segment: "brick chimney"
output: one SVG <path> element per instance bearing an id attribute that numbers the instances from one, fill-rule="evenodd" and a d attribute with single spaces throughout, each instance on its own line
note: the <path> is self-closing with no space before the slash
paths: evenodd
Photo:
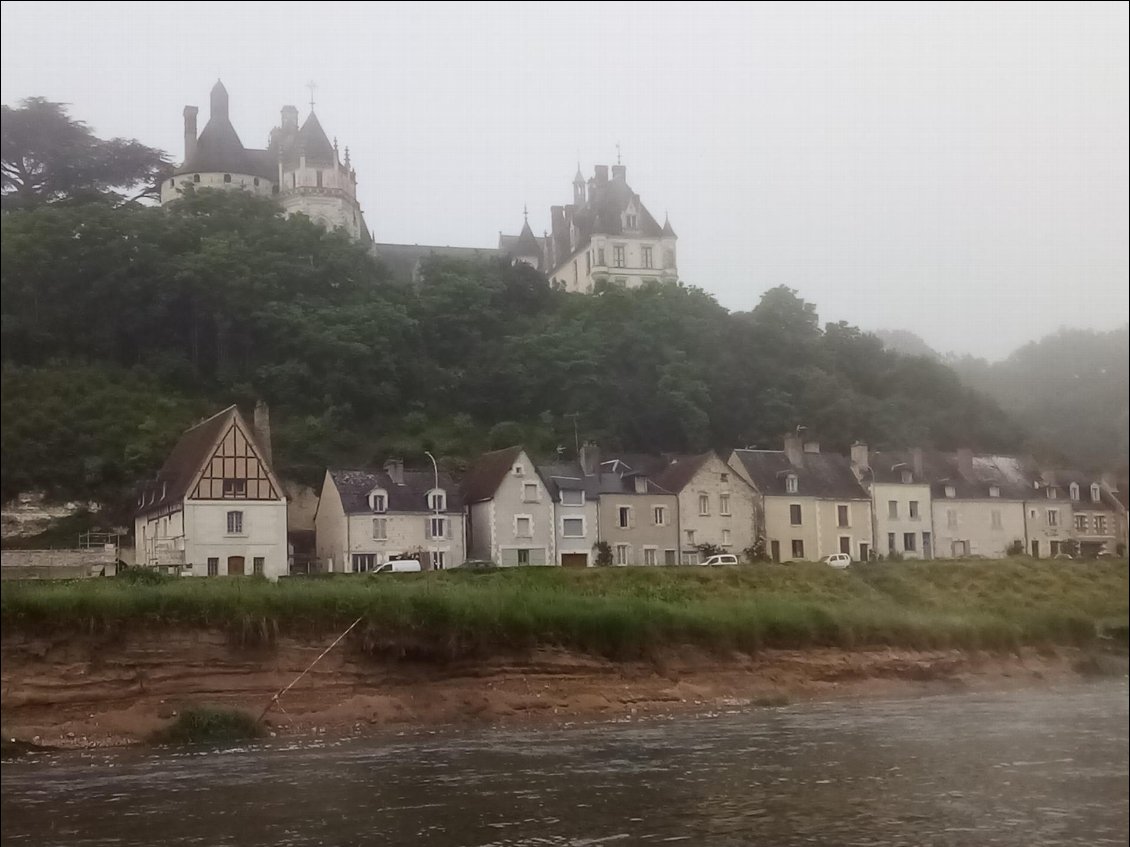
<path id="1" fill-rule="evenodd" d="M 384 469 L 394 484 L 399 485 L 404 485 L 404 463 L 402 459 L 398 458 L 389 458 L 384 464 Z"/>
<path id="2" fill-rule="evenodd" d="M 917 481 L 921 482 L 925 480 L 924 467 L 924 452 L 922 448 L 915 447 L 911 451 L 912 465 L 914 474 Z M 970 470 L 971 468 L 971 458 L 970 460 Z"/>
<path id="3" fill-rule="evenodd" d="M 269 406 L 264 400 L 260 399 L 256 403 L 253 415 L 253 429 L 258 445 L 263 453 L 263 458 L 268 465 L 273 465 L 272 454 L 271 433 L 269 411 Z"/>
<path id="4" fill-rule="evenodd" d="M 801 439 L 799 434 L 791 433 L 784 436 L 784 451 L 791 465 L 798 467 L 803 464 L 803 448 Z"/>
<path id="5" fill-rule="evenodd" d="M 197 125 L 198 107 L 186 105 L 183 110 L 184 124 L 184 145 L 185 149 L 184 160 L 186 163 L 194 154 L 196 149 L 198 134 Z"/>
<path id="6" fill-rule="evenodd" d="M 600 459 L 600 450 L 598 445 L 594 442 L 588 441 L 581 446 L 578 459 L 583 472 L 587 476 L 592 476 L 599 473 Z"/>
<path id="7" fill-rule="evenodd" d="M 869 449 L 867 444 L 862 442 L 857 441 L 851 445 L 851 463 L 857 470 L 862 471 L 869 470 Z"/>

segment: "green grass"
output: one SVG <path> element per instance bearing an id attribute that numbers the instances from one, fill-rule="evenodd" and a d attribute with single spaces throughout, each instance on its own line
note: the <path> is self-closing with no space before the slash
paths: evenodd
<path id="1" fill-rule="evenodd" d="M 1128 620 L 1127 562 L 1013 561 L 875 563 L 840 572 L 818 564 L 754 565 L 731 568 L 519 569 L 283 580 L 277 585 L 254 579 L 166 579 L 150 585 L 113 579 L 79 581 L 6 583 L 0 603 L 4 633 L 55 631 L 117 632 L 125 628 L 199 627 L 223 628 L 243 645 L 268 644 L 278 635 L 334 635 L 360 616 L 364 620 L 351 638 L 363 648 L 376 653 L 443 660 L 551 644 L 615 658 L 640 658 L 667 646 L 692 645 L 718 651 L 814 647 L 1013 648 L 1023 644 L 1084 644 L 1096 640 L 1096 625 Z"/>
<path id="2" fill-rule="evenodd" d="M 213 744 L 237 742 L 261 737 L 264 733 L 264 728 L 253 716 L 239 710 L 217 709 L 205 707 L 193 707 L 180 713 L 172 724 L 154 733 L 150 738 L 151 742 L 159 744 L 185 744 L 202 743 Z"/>

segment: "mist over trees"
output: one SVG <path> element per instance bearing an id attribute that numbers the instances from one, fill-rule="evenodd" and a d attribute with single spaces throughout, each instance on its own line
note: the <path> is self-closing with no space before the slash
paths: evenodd
<path id="1" fill-rule="evenodd" d="M 238 192 L 201 191 L 165 208 L 95 204 L 47 205 L 2 217 L 3 495 L 38 486 L 60 496 L 120 497 L 135 478 L 155 471 L 177 434 L 209 409 L 263 397 L 272 404 L 277 462 L 290 473 L 314 481 L 326 464 L 367 463 L 394 452 L 411 459 L 426 449 L 442 454 L 454 469 L 481 450 L 522 441 L 537 453 L 572 452 L 575 431 L 612 449 L 686 451 L 746 444 L 778 448 L 781 434 L 802 424 L 829 449 L 845 449 L 858 437 L 876 446 L 917 444 L 1010 450 L 1021 441 L 1021 429 L 991 401 L 965 386 L 942 364 L 885 351 L 879 339 L 843 323 L 821 326 L 815 306 L 785 287 L 773 288 L 750 313 L 730 313 L 700 289 L 666 284 L 580 296 L 552 290 L 535 270 L 520 264 L 431 260 L 416 286 L 397 285 L 362 247 L 299 216 L 285 219 L 272 201 Z"/>

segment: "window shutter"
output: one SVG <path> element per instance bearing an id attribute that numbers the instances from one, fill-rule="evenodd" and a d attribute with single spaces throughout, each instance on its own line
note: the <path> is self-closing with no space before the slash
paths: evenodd
<path id="1" fill-rule="evenodd" d="M 425 538 L 430 540 L 432 539 L 431 528 L 431 517 L 424 517 L 425 525 Z"/>
<path id="2" fill-rule="evenodd" d="M 634 507 L 629 507 L 628 514 L 629 519 L 628 523 L 630 528 L 635 528 L 636 524 L 636 519 Z"/>

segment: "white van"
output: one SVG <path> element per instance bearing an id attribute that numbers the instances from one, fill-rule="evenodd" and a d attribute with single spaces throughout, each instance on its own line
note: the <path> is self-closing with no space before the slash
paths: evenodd
<path id="1" fill-rule="evenodd" d="M 702 564 L 704 566 L 737 565 L 738 561 L 737 555 L 729 554 L 717 554 L 706 559 Z"/>
<path id="2" fill-rule="evenodd" d="M 419 560 L 393 560 L 380 565 L 371 572 L 375 574 L 394 573 L 417 573 L 422 571 L 422 566 Z"/>

